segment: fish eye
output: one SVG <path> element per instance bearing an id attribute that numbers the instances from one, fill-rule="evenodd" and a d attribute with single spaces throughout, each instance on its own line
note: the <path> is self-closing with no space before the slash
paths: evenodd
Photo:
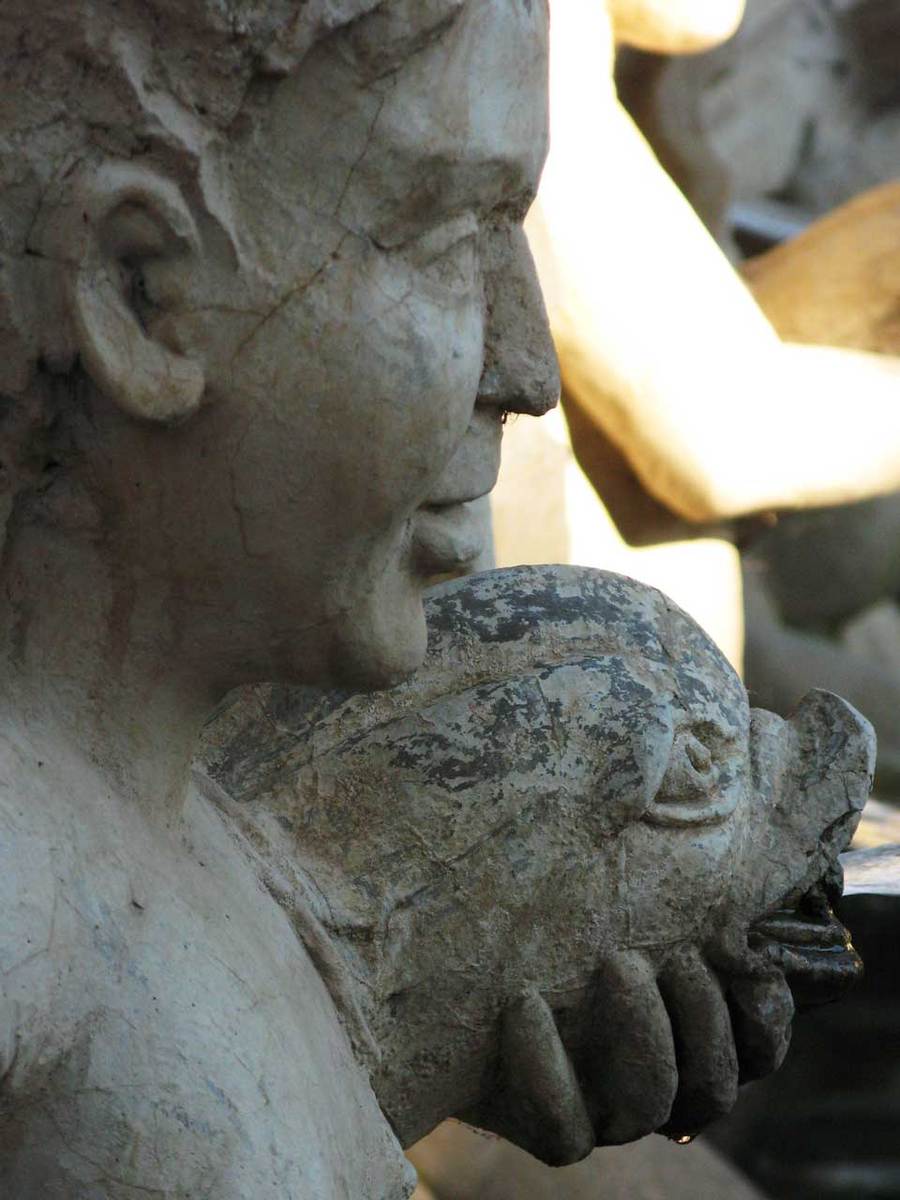
<path id="1" fill-rule="evenodd" d="M 708 738 L 703 728 L 694 726 L 676 731 L 667 768 L 659 788 L 644 818 L 650 824 L 674 826 L 699 826 L 719 823 L 732 814 L 737 802 L 737 792 L 731 785 L 735 779 L 724 747 L 717 746 L 715 732 Z"/>
<path id="2" fill-rule="evenodd" d="M 665 778 L 657 799 L 663 802 L 695 801 L 704 797 L 714 788 L 718 779 L 717 760 L 710 746 L 693 729 L 682 729 L 676 733 Z"/>
<path id="3" fill-rule="evenodd" d="M 685 740 L 684 749 L 685 754 L 692 767 L 700 774 L 705 774 L 711 772 L 713 765 L 713 758 L 710 749 L 695 737 L 689 735 Z"/>

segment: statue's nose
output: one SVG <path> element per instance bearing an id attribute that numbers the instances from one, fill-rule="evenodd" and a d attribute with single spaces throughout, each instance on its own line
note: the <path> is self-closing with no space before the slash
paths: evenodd
<path id="1" fill-rule="evenodd" d="M 824 820 L 836 820 L 849 812 L 861 813 L 869 794 L 874 774 L 876 741 L 873 727 L 851 704 L 832 693 L 819 689 L 806 693 L 789 720 L 798 738 L 798 784 L 807 797 L 822 809 L 821 816 Z"/>
<path id="2" fill-rule="evenodd" d="M 479 404 L 540 417 L 557 404 L 560 391 L 559 369 L 535 267 L 525 234 L 519 226 L 505 224 L 484 233 L 481 247 L 487 311 L 484 366 L 478 397 Z"/>

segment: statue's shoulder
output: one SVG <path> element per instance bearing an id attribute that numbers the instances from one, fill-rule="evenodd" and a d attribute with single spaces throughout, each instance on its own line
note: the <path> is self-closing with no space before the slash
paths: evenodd
<path id="1" fill-rule="evenodd" d="M 48 772 L 49 787 L 15 771 L 7 773 L 0 809 L 0 1110 L 22 1114 L 23 1147 L 0 1160 L 0 1195 L 20 1195 L 18 1169 L 28 1170 L 39 1147 L 51 1165 L 53 1194 L 82 1197 L 83 1173 L 121 1171 L 121 1144 L 138 1147 L 127 1173 L 144 1188 L 164 1155 L 177 1194 L 205 1194 L 209 1180 L 222 1200 L 267 1193 L 274 1182 L 279 1195 L 384 1197 L 399 1200 L 409 1194 L 408 1167 L 373 1097 L 367 1073 L 357 1064 L 328 994 L 281 912 L 250 868 L 242 841 L 209 807 L 192 798 L 178 830 L 158 829 L 123 799 L 97 792 L 90 776 L 73 796 L 59 792 L 58 764 Z M 99 1071 L 103 1086 L 84 1088 L 87 1069 Z M 142 1133 L 152 1119 L 154 1141 L 143 1151 Z"/>
<path id="2" fill-rule="evenodd" d="M 4 732 L 0 734 L 0 895 L 5 916 L 9 917 L 9 913 L 38 899 L 33 889 L 21 887 L 27 878 L 34 882 L 39 875 L 51 870 L 50 857 L 54 842 L 64 843 L 64 833 L 60 825 L 60 813 L 63 806 L 62 783 L 48 758 L 43 758 L 21 739 Z M 11 928 L 7 919 L 0 927 L 0 937 Z"/>
<path id="3" fill-rule="evenodd" d="M 79 803 L 79 779 L 70 772 L 64 759 L 57 759 L 32 745 L 26 738 L 2 730 L 0 734 L 0 895 L 3 899 L 3 912 L 8 917 L 12 909 L 39 907 L 44 888 L 40 882 L 46 878 L 58 881 L 66 872 L 64 864 L 74 849 L 72 834 L 74 826 L 84 828 L 91 821 Z M 0 938 L 10 928 L 7 921 L 0 925 Z"/>

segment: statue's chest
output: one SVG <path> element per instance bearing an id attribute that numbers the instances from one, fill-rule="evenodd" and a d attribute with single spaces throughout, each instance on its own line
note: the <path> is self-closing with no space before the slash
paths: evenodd
<path id="1" fill-rule="evenodd" d="M 12 1068 L 0 1092 L 0 1194 L 28 1200 L 127 1200 L 150 1196 L 175 1200 L 397 1200 L 406 1195 L 404 1164 L 317 974 L 280 914 L 212 818 L 204 830 L 203 855 L 166 854 L 150 842 L 121 854 L 114 841 L 48 846 L 46 838 L 20 841 L 13 926 L 3 930 L 4 956 L 13 967 L 3 1004 L 4 1020 L 15 1022 L 17 1044 L 6 1056 Z M 4 857 L 12 863 L 16 848 L 4 838 Z M 16 958 L 18 941 L 35 948 Z"/>

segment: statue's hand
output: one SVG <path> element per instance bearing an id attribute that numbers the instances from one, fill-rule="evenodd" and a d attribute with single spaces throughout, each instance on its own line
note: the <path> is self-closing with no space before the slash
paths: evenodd
<path id="1" fill-rule="evenodd" d="M 693 1137 L 711 1121 L 731 1111 L 740 1081 L 766 1074 L 780 1065 L 788 1046 L 793 1006 L 790 991 L 777 971 L 768 979 L 723 984 L 697 948 L 684 945 L 661 958 L 655 951 L 623 951 L 606 958 L 598 974 L 590 1014 L 554 1013 L 545 999 L 531 990 L 509 1005 L 504 1015 L 499 1086 L 486 1111 L 466 1115 L 554 1166 L 578 1161 L 599 1145 L 623 1144 L 657 1131 L 678 1140 Z"/>
<path id="2" fill-rule="evenodd" d="M 738 1060 L 726 1001 L 719 983 L 696 949 L 685 947 L 670 957 L 659 972 L 650 955 L 636 950 L 615 955 L 603 964 L 597 996 L 600 1003 L 585 1051 L 581 1070 L 598 1144 L 621 1144 L 660 1130 L 679 1137 L 694 1134 L 709 1121 L 729 1111 L 737 1099 Z"/>

